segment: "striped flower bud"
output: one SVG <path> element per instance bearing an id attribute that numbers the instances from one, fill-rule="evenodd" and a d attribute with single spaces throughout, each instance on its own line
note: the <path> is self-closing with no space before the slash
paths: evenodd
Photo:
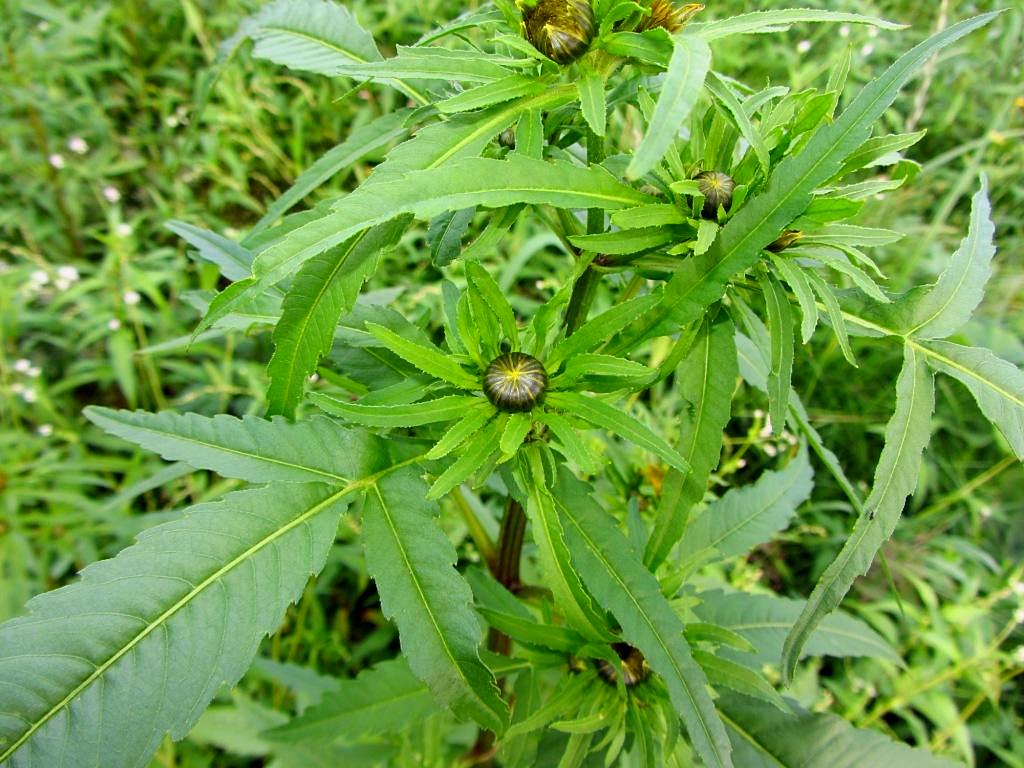
<path id="1" fill-rule="evenodd" d="M 594 15 L 588 0 L 540 0 L 537 4 L 523 13 L 527 39 L 534 47 L 559 64 L 565 65 L 579 58 L 587 51 L 594 33 Z"/>

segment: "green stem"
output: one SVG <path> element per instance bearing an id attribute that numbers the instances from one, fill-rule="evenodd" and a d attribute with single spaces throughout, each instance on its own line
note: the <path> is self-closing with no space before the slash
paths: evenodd
<path id="1" fill-rule="evenodd" d="M 591 264 L 587 266 L 574 285 L 565 317 L 566 335 L 571 335 L 585 320 L 595 297 L 600 275 Z M 604 138 L 597 135 L 588 126 L 587 131 L 587 158 L 589 166 L 601 163 L 605 157 Z M 604 231 L 605 225 L 604 209 L 592 208 L 587 211 L 587 234 L 598 234 Z"/>

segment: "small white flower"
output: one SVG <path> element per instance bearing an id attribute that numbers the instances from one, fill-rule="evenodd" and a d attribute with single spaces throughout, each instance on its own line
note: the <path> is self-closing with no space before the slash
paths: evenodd
<path id="1" fill-rule="evenodd" d="M 50 424 L 41 424 L 37 429 L 38 434 L 44 437 L 50 437 L 53 433 L 53 426 Z"/>
<path id="2" fill-rule="evenodd" d="M 58 277 L 54 282 L 55 288 L 59 291 L 65 291 L 71 286 L 71 282 L 63 278 Z"/>
<path id="3" fill-rule="evenodd" d="M 865 57 L 869 56 L 873 53 L 874 49 L 874 45 L 870 43 L 866 43 L 860 50 L 861 55 Z"/>
<path id="4" fill-rule="evenodd" d="M 37 366 L 31 366 L 26 372 L 27 376 L 31 378 L 38 378 L 41 374 L 41 369 Z"/>
<path id="5" fill-rule="evenodd" d="M 37 24 L 36 28 L 40 33 L 44 33 L 48 31 L 51 25 L 46 20 L 42 20 Z"/>
<path id="6" fill-rule="evenodd" d="M 761 409 L 755 409 L 753 412 L 754 419 L 760 419 L 765 416 L 765 412 Z"/>
<path id="7" fill-rule="evenodd" d="M 766 416 L 764 424 L 758 435 L 763 438 L 767 438 L 771 436 L 773 432 L 773 427 L 770 416 Z"/>
<path id="8" fill-rule="evenodd" d="M 841 38 L 848 38 L 850 34 L 850 28 L 848 24 L 844 24 L 839 27 L 838 32 Z"/>
<path id="9" fill-rule="evenodd" d="M 774 457 L 779 453 L 775 445 L 770 443 L 766 443 L 763 447 L 764 452 L 770 457 Z"/>
<path id="10" fill-rule="evenodd" d="M 125 238 L 130 237 L 133 233 L 133 228 L 130 224 L 126 223 L 121 223 L 117 225 L 116 230 L 115 230 L 118 236 Z"/>
<path id="11" fill-rule="evenodd" d="M 1024 597 L 1024 581 L 1016 580 L 1010 582 L 1010 587 L 1011 591 L 1016 595 L 1020 597 Z"/>
<path id="12" fill-rule="evenodd" d="M 108 329 L 112 331 L 118 331 L 121 327 L 121 321 L 117 318 L 112 318 L 108 320 L 107 325 Z"/>
<path id="13" fill-rule="evenodd" d="M 109 185 L 107 185 L 101 190 L 104 197 L 108 202 L 113 203 L 119 202 L 121 198 L 121 194 L 117 188 Z"/>
<path id="14" fill-rule="evenodd" d="M 170 115 L 164 119 L 165 124 L 167 127 L 174 128 L 179 125 L 179 119 L 174 115 Z"/>
<path id="15" fill-rule="evenodd" d="M 320 378 L 318 374 L 314 373 L 309 376 L 309 380 L 311 383 L 315 383 L 319 381 Z"/>
<path id="16" fill-rule="evenodd" d="M 61 170 L 65 165 L 65 161 L 63 156 L 57 153 L 54 153 L 49 156 L 48 160 L 51 166 L 56 169 Z"/>
<path id="17" fill-rule="evenodd" d="M 35 389 L 31 388 L 25 388 L 21 395 L 23 400 L 27 403 L 33 403 L 37 401 L 37 394 Z"/>
<path id="18" fill-rule="evenodd" d="M 1014 653 L 1014 657 L 1017 663 L 1024 665 L 1024 645 L 1020 645 L 1015 649 Z"/>
<path id="19" fill-rule="evenodd" d="M 58 268 L 57 272 L 59 277 L 67 281 L 72 282 L 78 281 L 80 278 L 80 272 L 73 266 L 65 265 Z"/>
<path id="20" fill-rule="evenodd" d="M 991 518 L 992 514 L 992 508 L 988 505 L 984 505 L 979 508 L 979 513 L 980 517 L 984 520 Z"/>
<path id="21" fill-rule="evenodd" d="M 69 140 L 67 145 L 69 150 L 80 155 L 87 153 L 89 149 L 88 143 L 80 136 L 72 136 Z"/>
<path id="22" fill-rule="evenodd" d="M 31 366 L 31 361 L 27 359 L 22 358 L 15 361 L 13 365 L 13 369 L 17 372 L 22 373 L 26 373 L 30 370 Z"/>
<path id="23" fill-rule="evenodd" d="M 135 305 L 139 304 L 141 297 L 139 293 L 133 290 L 127 290 L 123 295 L 123 299 L 126 305 Z"/>
<path id="24" fill-rule="evenodd" d="M 743 458 L 739 458 L 736 463 L 736 469 L 744 469 L 747 465 L 747 460 Z"/>
<path id="25" fill-rule="evenodd" d="M 806 53 L 811 50 L 812 45 L 810 40 L 804 39 L 798 43 L 796 48 L 798 52 L 802 54 Z"/>
<path id="26" fill-rule="evenodd" d="M 47 284 L 49 281 L 49 274 L 44 270 L 35 270 L 30 275 L 30 281 L 37 286 L 41 286 Z"/>

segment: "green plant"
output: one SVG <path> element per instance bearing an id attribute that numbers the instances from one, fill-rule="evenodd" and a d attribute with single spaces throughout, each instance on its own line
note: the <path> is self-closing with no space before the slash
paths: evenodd
<path id="1" fill-rule="evenodd" d="M 411 102 L 359 128 L 300 175 L 241 243 L 178 220 L 168 225 L 233 282 L 212 300 L 195 335 L 214 340 L 241 326 L 274 327 L 266 399 L 269 419 L 89 409 L 92 422 L 171 460 L 250 484 L 148 532 L 116 558 L 86 568 L 80 582 L 31 601 L 28 615 L 0 627 L 1 756 L 13 765 L 50 765 L 66 754 L 80 764 L 144 765 L 167 732 L 182 738 L 224 682 L 234 684 L 331 553 L 341 518 L 355 505 L 367 569 L 402 639 L 402 653 L 337 686 L 290 721 L 264 717 L 265 738 L 286 765 L 309 759 L 310 746 L 326 742 L 353 761 L 414 760 L 410 731 L 420 728 L 436 762 L 495 759 L 505 765 L 631 761 L 643 764 L 818 764 L 861 749 L 879 763 L 941 764 L 941 760 L 827 715 L 804 712 L 782 697 L 761 671 L 766 660 L 780 659 L 788 683 L 802 654 L 900 659 L 865 622 L 833 610 L 896 527 L 929 440 L 935 370 L 964 383 L 1017 458 L 1024 456 L 1024 375 L 989 351 L 944 340 L 966 322 L 981 299 L 994 249 L 986 184 L 975 195 L 969 232 L 936 283 L 893 297 L 877 284 L 880 271 L 865 249 L 899 240 L 897 232 L 848 224 L 869 196 L 901 186 L 907 180 L 856 175 L 921 138 L 915 133 L 871 137 L 871 127 L 930 56 L 992 20 L 992 13 L 959 23 L 913 48 L 838 111 L 851 60 L 840 60 L 823 89 L 752 88 L 712 69 L 710 42 L 816 20 L 895 26 L 855 14 L 777 10 L 666 29 L 688 16 L 610 0 L 595 2 L 588 50 L 551 61 L 523 39 L 521 10 L 508 2 L 467 14 L 387 59 L 344 7 L 308 0 L 274 2 L 244 24 L 226 52 L 252 38 L 256 54 L 296 69 L 387 84 Z M 871 494 L 864 501 L 792 389 L 797 331 L 807 344 L 823 316 L 852 364 L 851 335 L 899 345 L 904 360 Z M 744 555 L 787 526 L 813 487 L 812 455 L 858 515 L 852 532 L 806 602 L 723 587 L 707 578 L 718 562 Z M 800 435 L 772 469 L 702 505 L 720 455 L 738 380 L 766 394 L 772 433 Z M 496 280 L 493 255 L 507 231 L 526 213 L 545 223 L 571 261 L 545 294 Z M 385 276 L 413 221 L 430 222 L 423 240 L 434 270 L 402 311 L 358 299 L 365 281 Z M 495 358 L 528 353 L 546 370 L 547 389 L 529 411 L 484 397 L 485 373 Z M 385 159 L 355 191 L 291 216 L 284 215 L 333 174 L 397 141 Z M 479 735 L 430 738 L 430 729 L 453 732 L 455 719 L 477 723 Z M 750 616 L 793 626 L 787 635 L 749 631 Z M 441 526 L 459 513 L 467 534 L 457 551 Z M 732 189 L 705 187 L 702 170 L 728 175 Z"/>

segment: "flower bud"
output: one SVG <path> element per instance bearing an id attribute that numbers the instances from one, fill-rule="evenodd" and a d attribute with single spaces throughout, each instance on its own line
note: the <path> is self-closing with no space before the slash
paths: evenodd
<path id="1" fill-rule="evenodd" d="M 780 252 L 791 246 L 801 238 L 803 233 L 799 230 L 789 229 L 783 232 L 777 239 L 767 246 L 767 250 L 774 253 Z"/>
<path id="2" fill-rule="evenodd" d="M 579 58 L 587 51 L 594 33 L 594 15 L 588 0 L 540 0 L 537 4 L 523 13 L 527 39 L 538 50 L 559 64 L 565 65 Z"/>
<path id="3" fill-rule="evenodd" d="M 705 171 L 698 174 L 695 178 L 698 183 L 698 187 L 705 200 L 702 210 L 702 218 L 716 220 L 719 205 L 728 211 L 732 201 L 732 194 L 736 184 L 733 179 L 725 173 L 717 171 Z"/>
<path id="4" fill-rule="evenodd" d="M 519 352 L 511 352 L 500 355 L 488 365 L 483 378 L 483 390 L 487 398 L 497 409 L 507 412 L 525 412 L 530 410 L 543 399 L 548 383 L 546 371 L 540 361 L 529 355 Z"/>
<path id="5" fill-rule="evenodd" d="M 681 30 L 692 17 L 706 7 L 699 3 L 691 3 L 680 6 L 676 6 L 671 0 L 653 0 L 650 7 L 650 15 L 643 18 L 635 30 L 640 32 L 661 27 L 673 34 Z"/>

